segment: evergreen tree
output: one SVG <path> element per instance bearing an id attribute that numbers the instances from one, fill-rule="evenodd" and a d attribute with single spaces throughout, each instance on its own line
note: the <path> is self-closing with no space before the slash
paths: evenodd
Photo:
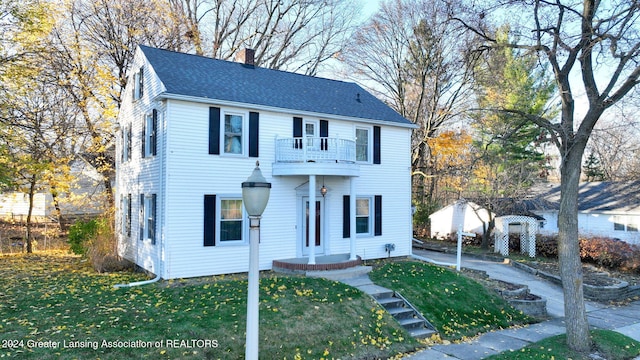
<path id="1" fill-rule="evenodd" d="M 596 157 L 594 153 L 590 153 L 587 158 L 584 166 L 583 167 L 584 174 L 586 178 L 586 181 L 605 181 L 606 179 L 605 173 L 602 167 L 602 165 L 598 157 Z"/>
<path id="2" fill-rule="evenodd" d="M 479 165 L 476 172 L 479 179 L 476 183 L 478 191 L 489 192 L 496 196 L 511 196 L 515 190 L 528 186 L 542 173 L 547 166 L 542 146 L 545 139 L 545 131 L 516 112 L 493 111 L 497 109 L 517 109 L 524 113 L 538 116 L 547 115 L 550 111 L 547 105 L 555 89 L 553 82 L 546 73 L 538 68 L 535 54 L 520 53 L 512 48 L 507 47 L 488 52 L 480 61 L 475 72 L 477 102 L 482 112 L 475 114 L 473 125 L 476 131 L 476 145 L 480 159 Z M 509 41 L 509 26 L 497 29 L 496 38 L 505 43 Z"/>
<path id="3" fill-rule="evenodd" d="M 478 155 L 467 197 L 474 198 L 495 212 L 499 198 L 518 198 L 537 178 L 546 173 L 546 158 L 542 147 L 545 137 L 545 131 L 517 113 L 500 111 L 496 109 L 514 108 L 524 113 L 542 116 L 549 111 L 547 105 L 555 89 L 554 84 L 544 72 L 538 69 L 535 54 L 519 53 L 516 49 L 505 47 L 487 53 L 481 58 L 475 70 L 476 96 L 479 108 L 483 110 L 475 114 L 472 125 L 475 130 L 475 147 Z M 496 31 L 496 38 L 501 42 L 509 42 L 509 27 L 505 26 Z M 482 245 L 488 247 L 488 235 L 493 228 L 491 220 L 487 225 Z M 500 201 L 501 206 L 509 203 Z"/>

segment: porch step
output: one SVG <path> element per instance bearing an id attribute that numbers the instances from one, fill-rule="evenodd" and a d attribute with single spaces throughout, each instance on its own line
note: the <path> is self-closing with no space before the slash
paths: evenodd
<path id="1" fill-rule="evenodd" d="M 392 295 L 385 298 L 380 298 L 376 299 L 380 305 L 382 305 L 389 313 L 391 310 L 404 309 L 405 307 L 405 303 L 403 300 L 393 296 L 393 292 Z"/>
<path id="2" fill-rule="evenodd" d="M 372 295 L 377 302 L 386 309 L 386 311 L 395 318 L 401 326 L 407 330 L 412 337 L 419 338 L 426 338 L 438 332 L 437 331 L 434 326 L 427 321 L 407 300 L 398 293 L 384 288 L 381 288 L 386 290 L 384 291 L 379 291 L 376 296 Z"/>
<path id="3" fill-rule="evenodd" d="M 340 281 L 347 279 L 356 278 L 365 275 L 365 276 L 372 270 L 372 266 L 357 266 L 349 268 L 335 270 L 313 271 L 306 271 L 305 275 L 309 277 L 319 277 L 329 279 L 329 280 Z"/>
<path id="4" fill-rule="evenodd" d="M 413 318 L 414 314 L 414 313 L 413 309 L 402 307 L 396 307 L 388 310 L 387 310 L 393 317 L 399 321 L 404 319 L 408 319 Z"/>
<path id="5" fill-rule="evenodd" d="M 420 339 L 428 338 L 437 333 L 437 332 L 431 329 L 425 328 L 414 328 L 409 331 L 409 333 L 412 337 Z"/>
<path id="6" fill-rule="evenodd" d="M 399 319 L 398 322 L 399 322 L 401 326 L 408 330 L 411 329 L 415 329 L 424 327 L 424 320 L 423 320 L 416 318 L 410 318 L 406 319 Z"/>

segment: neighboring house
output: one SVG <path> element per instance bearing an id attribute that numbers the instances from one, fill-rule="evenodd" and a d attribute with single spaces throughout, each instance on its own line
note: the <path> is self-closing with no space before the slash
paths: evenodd
<path id="1" fill-rule="evenodd" d="M 621 239 L 632 244 L 640 244 L 640 234 L 638 230 L 640 226 L 640 181 L 618 182 L 603 181 L 601 182 L 587 182 L 581 183 L 578 192 L 578 230 L 582 236 L 602 236 Z M 540 227 L 540 233 L 549 235 L 558 233 L 558 211 L 560 207 L 560 184 L 548 185 L 544 188 L 535 190 L 538 195 L 526 204 L 530 211 L 545 218 L 544 225 Z"/>
<path id="2" fill-rule="evenodd" d="M 429 216 L 431 227 L 431 236 L 438 238 L 448 238 L 458 231 L 461 225 L 463 232 L 470 232 L 482 235 L 490 219 L 490 212 L 486 209 L 470 201 L 462 199 L 435 212 Z M 491 218 L 495 218 L 495 214 L 492 214 Z"/>
<path id="3" fill-rule="evenodd" d="M 75 217 L 80 216 L 92 216 L 104 213 L 105 193 L 101 175 L 80 157 L 70 163 L 70 170 L 73 180 L 69 187 L 69 192 L 60 194 L 58 200 L 61 213 L 65 216 Z M 0 193 L 0 218 L 17 221 L 26 221 L 29 208 L 29 195 L 23 192 L 13 191 Z M 56 219 L 56 214 L 51 193 L 39 191 L 34 196 L 32 215 L 32 221 L 49 221 L 49 219 Z"/>
<path id="4" fill-rule="evenodd" d="M 272 185 L 270 200 L 261 220 L 260 269 L 271 269 L 273 260 L 300 258 L 313 263 L 316 256 L 344 254 L 370 259 L 386 257 L 385 244 L 396 244 L 391 256 L 405 256 L 411 253 L 412 223 L 411 214 L 410 148 L 413 124 L 356 84 L 261 68 L 253 65 L 253 52 L 246 49 L 244 62 L 232 62 L 141 46 L 137 49 L 118 119 L 117 170 L 116 178 L 117 226 L 120 254 L 148 271 L 167 279 L 248 271 L 248 220 L 242 203 L 241 184 L 252 172 L 258 159 L 263 175 Z"/>
<path id="5" fill-rule="evenodd" d="M 0 193 L 0 217 L 6 220 L 19 221 L 26 221 L 29 208 L 29 196 L 27 193 L 12 191 L 14 192 L 8 192 Z M 34 194 L 32 216 L 36 219 L 44 218 L 46 217 L 51 216 L 53 208 L 51 205 L 52 201 L 50 193 L 38 193 Z"/>

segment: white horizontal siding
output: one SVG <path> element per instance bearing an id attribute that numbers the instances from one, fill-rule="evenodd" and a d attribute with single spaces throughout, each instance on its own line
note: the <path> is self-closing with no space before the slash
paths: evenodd
<path id="1" fill-rule="evenodd" d="M 118 117 L 119 130 L 116 134 L 116 212 L 116 231 L 118 235 L 118 247 L 120 255 L 135 262 L 145 270 L 155 273 L 161 271 L 160 266 L 161 247 L 159 237 L 155 246 L 148 241 L 139 241 L 139 212 L 140 206 L 139 195 L 156 193 L 157 197 L 156 230 L 158 237 L 162 235 L 162 220 L 163 216 L 162 201 L 162 162 L 164 150 L 165 131 L 162 129 L 164 108 L 162 103 L 155 101 L 156 96 L 165 90 L 152 68 L 145 63 L 142 52 L 138 50 L 135 55 L 131 68 L 132 73 L 144 65 L 143 76 L 144 88 L 142 98 L 133 101 L 132 91 L 133 85 L 131 75 L 123 96 L 123 100 Z M 146 116 L 155 108 L 159 114 L 158 145 L 157 156 L 142 158 L 142 134 Z M 121 198 L 131 193 L 132 205 L 131 228 L 131 237 L 123 236 Z M 131 126 L 131 160 L 122 163 L 122 133 Z"/>
<path id="2" fill-rule="evenodd" d="M 241 195 L 241 183 L 246 180 L 255 165 L 256 158 L 215 155 L 208 154 L 209 123 L 209 105 L 168 100 L 161 110 L 166 112 L 166 137 L 161 137 L 167 144 L 162 149 L 166 167 L 140 158 L 140 141 L 135 134 L 141 134 L 142 123 L 134 126 L 133 160 L 127 164 L 120 164 L 118 178 L 121 193 L 132 192 L 133 198 L 131 252 L 139 264 L 149 269 L 160 254 L 161 244 L 148 246 L 137 240 L 138 220 L 137 194 L 144 192 L 161 191 L 163 178 L 166 197 L 158 195 L 159 234 L 163 238 L 165 263 L 162 273 L 163 278 L 176 278 L 240 272 L 246 272 L 248 268 L 248 244 L 203 247 L 204 195 L 209 194 L 220 196 Z M 408 255 L 411 251 L 410 172 L 410 129 L 382 126 L 382 165 L 360 164 L 361 176 L 356 179 L 358 195 L 383 195 L 383 235 L 357 238 L 357 253 L 364 258 L 385 258 L 384 243 L 396 243 L 395 256 Z M 303 188 L 308 180 L 307 176 L 273 177 L 270 169 L 274 160 L 274 138 L 293 136 L 293 114 L 260 112 L 259 158 L 263 174 L 272 184 L 271 197 L 261 223 L 260 269 L 270 269 L 273 260 L 297 257 L 302 254 L 301 225 L 302 198 L 296 188 Z M 349 253 L 349 239 L 342 239 L 342 196 L 349 194 L 349 177 L 328 176 L 323 179 L 330 192 L 325 201 L 325 254 Z M 354 123 L 329 120 L 329 136 L 353 139 L 355 132 Z M 224 111 L 247 113 L 244 109 L 220 107 Z M 322 186 L 322 177 L 317 177 L 317 186 Z M 143 115 L 132 117 L 143 120 Z"/>
<path id="3" fill-rule="evenodd" d="M 578 225 L 580 235 L 589 237 L 596 236 L 608 237 L 613 238 L 617 238 L 632 244 L 640 244 L 640 232 L 621 230 L 614 230 L 615 216 L 639 216 L 633 215 L 610 213 L 580 213 L 578 216 Z M 536 214 L 545 217 L 545 223 L 544 228 L 540 229 L 540 233 L 546 235 L 553 235 L 558 233 L 558 211 L 536 211 Z M 636 220 L 636 224 L 640 224 L 640 220 Z"/>

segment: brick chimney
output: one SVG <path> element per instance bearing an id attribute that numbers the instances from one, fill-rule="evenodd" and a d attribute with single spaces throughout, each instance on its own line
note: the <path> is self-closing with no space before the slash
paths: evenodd
<path id="1" fill-rule="evenodd" d="M 255 50 L 248 48 L 244 48 L 237 53 L 236 57 L 236 61 L 252 67 L 255 66 Z"/>

